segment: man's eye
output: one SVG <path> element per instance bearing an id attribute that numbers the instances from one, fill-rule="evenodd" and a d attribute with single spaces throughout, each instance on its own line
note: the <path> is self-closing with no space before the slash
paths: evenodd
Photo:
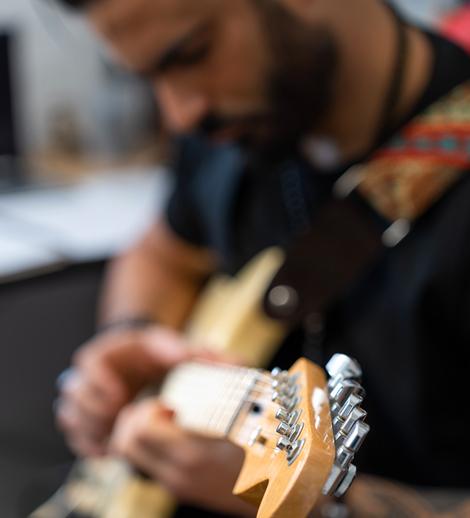
<path id="1" fill-rule="evenodd" d="M 192 50 L 188 50 L 180 53 L 177 60 L 177 65 L 189 66 L 197 64 L 201 62 L 208 56 L 210 49 L 210 45 L 205 45 Z"/>

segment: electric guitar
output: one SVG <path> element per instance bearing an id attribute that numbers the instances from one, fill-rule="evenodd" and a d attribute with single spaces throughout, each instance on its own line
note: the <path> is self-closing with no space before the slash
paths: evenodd
<path id="1" fill-rule="evenodd" d="M 178 366 L 168 375 L 158 395 L 167 406 L 175 410 L 178 423 L 187 429 L 210 436 L 228 439 L 245 449 L 245 462 L 233 492 L 259 507 L 258 518 L 305 517 L 321 494 L 342 494 L 354 478 L 355 470 L 351 461 L 368 431 L 368 426 L 363 423 L 365 412 L 360 409 L 362 388 L 356 380 L 361 374 L 354 362 L 341 355 L 329 364 L 330 380 L 328 384 L 324 370 L 305 359 L 299 359 L 288 372 L 275 369 L 272 373 L 251 367 L 237 367 L 205 362 L 191 362 Z M 196 340 L 211 344 L 215 350 L 233 351 L 234 346 L 250 366 L 269 361 L 284 333 L 278 322 L 270 320 L 262 313 L 260 301 L 272 277 L 282 262 L 282 253 L 277 249 L 270 249 L 249 264 L 236 280 L 229 279 L 217 280 L 218 285 L 209 287 L 189 327 L 188 334 Z M 51 499 L 33 513 L 29 518 L 64 518 L 73 512 L 92 518 L 161 518 L 170 514 L 175 504 L 156 483 L 137 476 L 126 462 L 115 458 L 83 459 L 76 464 L 65 483 Z"/>

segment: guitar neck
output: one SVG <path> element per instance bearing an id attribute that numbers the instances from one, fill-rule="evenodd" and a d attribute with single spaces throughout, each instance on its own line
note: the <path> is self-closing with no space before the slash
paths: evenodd
<path id="1" fill-rule="evenodd" d="M 168 376 L 162 388 L 160 396 L 166 405 L 176 411 L 176 419 L 179 424 L 187 429 L 218 437 L 229 437 L 237 420 L 244 408 L 257 398 L 263 390 L 259 385 L 263 383 L 264 374 L 258 370 L 212 363 L 188 362 L 177 367 Z"/>

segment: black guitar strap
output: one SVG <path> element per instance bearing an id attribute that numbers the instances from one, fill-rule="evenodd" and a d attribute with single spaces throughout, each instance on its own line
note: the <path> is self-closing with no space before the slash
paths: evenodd
<path id="1" fill-rule="evenodd" d="M 413 223 L 447 192 L 470 168 L 470 81 L 457 87 L 416 117 L 389 140 L 386 145 L 373 153 L 368 160 L 349 169 L 335 184 L 333 195 L 312 222 L 309 231 L 297 240 L 288 252 L 286 260 L 267 291 L 264 304 L 266 313 L 273 318 L 284 320 L 290 326 L 298 325 L 309 314 L 325 310 L 355 280 L 369 269 L 387 247 L 395 246 L 412 229 Z M 370 213 L 356 200 L 359 196 L 386 224 L 383 229 L 376 223 Z"/>

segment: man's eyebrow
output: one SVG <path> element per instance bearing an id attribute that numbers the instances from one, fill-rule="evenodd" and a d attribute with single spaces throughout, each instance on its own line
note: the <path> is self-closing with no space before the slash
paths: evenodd
<path id="1" fill-rule="evenodd" d="M 199 25 L 170 45 L 156 61 L 152 65 L 145 69 L 135 71 L 139 75 L 148 78 L 152 78 L 157 74 L 162 72 L 170 67 L 175 63 L 177 63 L 181 53 L 186 46 L 208 28 L 208 23 L 204 22 Z"/>

